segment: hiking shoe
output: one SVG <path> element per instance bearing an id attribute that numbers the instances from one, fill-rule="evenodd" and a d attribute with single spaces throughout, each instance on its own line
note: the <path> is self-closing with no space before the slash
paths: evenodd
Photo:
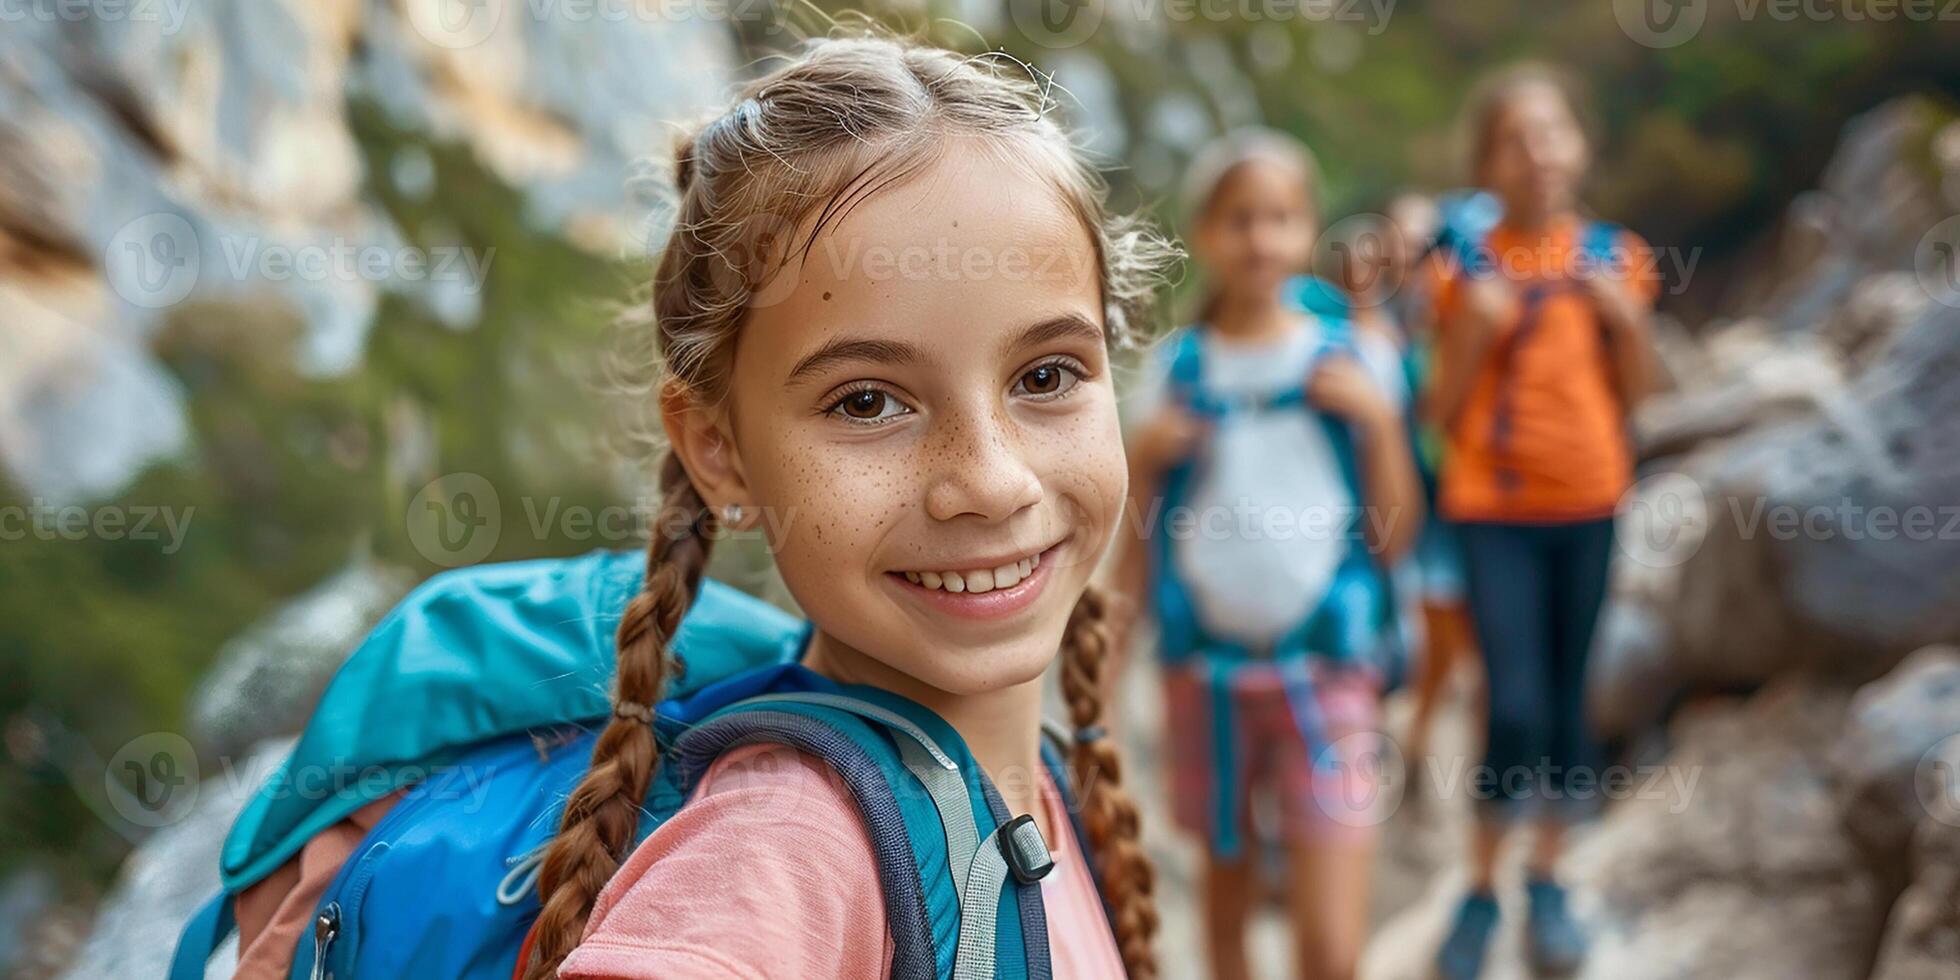
<path id="1" fill-rule="evenodd" d="M 1527 927 L 1527 954 L 1534 972 L 1544 976 L 1564 976 L 1575 972 L 1584 961 L 1588 938 L 1568 910 L 1566 890 L 1553 880 L 1535 878 L 1525 883 L 1529 901 L 1529 915 Z"/>
<path id="2" fill-rule="evenodd" d="M 1480 974 L 1489 944 L 1499 916 L 1499 906 L 1494 896 L 1489 891 L 1474 891 L 1465 897 L 1457 912 L 1454 922 L 1437 955 L 1436 970 L 1439 980 L 1474 980 Z"/>

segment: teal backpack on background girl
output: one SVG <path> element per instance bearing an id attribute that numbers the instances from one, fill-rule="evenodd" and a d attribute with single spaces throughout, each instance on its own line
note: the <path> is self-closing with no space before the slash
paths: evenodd
<path id="1" fill-rule="evenodd" d="M 299 940 L 290 975 L 296 978 L 511 978 L 540 905 L 535 878 L 564 801 L 586 770 L 597 731 L 610 718 L 615 625 L 644 573 L 645 553 L 597 552 L 576 558 L 478 566 L 437 575 L 410 594 L 351 655 L 326 690 L 289 758 L 267 779 L 233 825 L 221 852 L 221 891 L 186 925 L 171 965 L 170 980 L 203 978 L 210 956 L 234 929 L 234 898 L 293 858 L 313 836 L 399 790 L 403 794 L 357 846 L 317 904 L 313 929 Z M 1046 921 L 1036 882 L 1053 864 L 1030 817 L 1011 817 L 955 731 L 931 711 L 886 691 L 832 682 L 798 665 L 811 625 L 721 583 L 704 579 L 672 645 L 679 667 L 654 721 L 662 754 L 638 840 L 677 813 L 708 766 L 725 750 L 749 743 L 783 744 L 821 757 L 850 789 L 872 839 L 894 947 L 894 976 L 1049 978 Z M 1074 815 L 1058 739 L 1051 730 L 1042 752 Z"/>
<path id="2" fill-rule="evenodd" d="M 1255 651 L 1203 627 L 1190 586 L 1179 573 L 1166 520 L 1190 503 L 1206 459 L 1204 447 L 1166 472 L 1158 525 L 1153 530 L 1153 605 L 1160 632 L 1160 649 L 1168 666 L 1201 664 L 1207 673 L 1213 725 L 1229 725 L 1232 672 L 1241 665 L 1274 662 L 1284 677 L 1288 704 L 1316 765 L 1335 765 L 1313 688 L 1309 657 L 1376 672 L 1387 690 L 1399 685 L 1407 664 L 1388 572 L 1362 540 L 1365 531 L 1358 512 L 1336 532 L 1352 542 L 1337 567 L 1322 599 L 1267 651 Z M 1213 423 L 1241 412 L 1302 412 L 1322 426 L 1352 500 L 1366 500 L 1352 432 L 1344 421 L 1316 410 L 1306 399 L 1306 378 L 1258 397 L 1234 397 L 1210 390 L 1204 382 L 1205 338 L 1202 331 L 1186 327 L 1160 348 L 1167 359 L 1167 400 Z M 1324 279 L 1299 275 L 1285 284 L 1287 302 L 1316 316 L 1322 333 L 1312 364 L 1330 357 L 1356 357 L 1350 306 L 1344 294 Z M 1211 796 L 1220 810 L 1213 822 L 1213 851 L 1227 857 L 1240 853 L 1238 822 L 1229 811 L 1238 795 L 1223 784 Z M 1212 735 L 1215 777 L 1223 782 L 1236 777 L 1234 737 L 1223 727 Z"/>

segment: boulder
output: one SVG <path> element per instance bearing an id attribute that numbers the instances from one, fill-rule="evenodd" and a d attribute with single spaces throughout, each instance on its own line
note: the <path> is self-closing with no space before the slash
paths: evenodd
<path id="1" fill-rule="evenodd" d="M 189 449 L 182 388 L 150 352 L 150 341 L 172 319 L 256 322 L 269 307 L 298 321 L 294 366 L 309 376 L 336 376 L 357 368 L 385 293 L 405 296 L 457 330 L 476 323 L 482 283 L 431 273 L 390 275 L 409 243 L 377 196 L 355 122 L 355 108 L 380 107 L 377 118 L 428 143 L 462 143 L 487 170 L 524 195 L 527 224 L 608 258 L 641 252 L 673 213 L 662 180 L 647 178 L 641 162 L 668 153 L 672 122 L 703 113 L 736 74 L 731 34 L 716 17 L 617 17 L 594 13 L 522 17 L 519 5 L 213 0 L 171 4 L 147 17 L 14 17 L 0 37 L 0 308 L 10 329 L 8 363 L 0 366 L 0 468 L 30 494 L 76 502 L 114 494 L 148 463 Z M 410 201 L 429 195 L 433 169 L 423 146 L 412 145 L 382 163 L 387 184 Z"/>
<path id="2" fill-rule="evenodd" d="M 108 977 L 142 980 L 164 977 L 183 926 L 206 900 L 219 891 L 219 852 L 226 833 L 258 785 L 255 776 L 269 773 L 291 752 L 291 740 L 277 740 L 254 747 L 240 765 L 199 783 L 197 796 L 178 822 L 161 828 L 140 843 L 124 863 L 117 882 L 100 907 L 90 937 L 81 945 L 66 976 L 71 980 L 97 980 Z M 208 977 L 226 977 L 236 957 L 235 937 L 212 958 Z"/>
<path id="3" fill-rule="evenodd" d="M 366 633 L 415 584 L 412 574 L 361 557 L 307 593 L 294 599 L 227 643 L 193 696 L 192 727 L 201 754 L 217 757 L 231 757 L 270 737 L 295 734 L 308 718 L 326 684 Z"/>
<path id="4" fill-rule="evenodd" d="M 1839 389 L 1824 385 L 1801 395 L 1815 406 L 1802 417 L 1760 422 L 1651 471 L 1630 497 L 1620 567 L 1616 572 L 1615 603 L 1634 606 L 1646 629 L 1628 632 L 1613 625 L 1630 614 L 1610 614 L 1591 681 L 1593 703 L 1613 707 L 1601 720 L 1608 734 L 1623 734 L 1655 720 L 1686 691 L 1754 686 L 1788 669 L 1813 669 L 1857 683 L 1878 677 L 1919 647 L 1960 639 L 1960 506 L 1951 489 L 1960 483 L 1960 309 L 1930 302 L 1863 370 Z"/>
<path id="5" fill-rule="evenodd" d="M 1572 850 L 1566 873 L 1597 897 L 1595 952 L 1584 975 L 1589 978 L 1725 976 L 1740 980 L 1864 975 L 1888 911 L 1887 897 L 1842 825 L 1832 791 L 1831 749 L 1850 701 L 1842 689 L 1786 677 L 1746 701 L 1703 704 L 1679 714 L 1670 732 L 1674 745 L 1653 784 L 1617 802 L 1598 828 Z"/>

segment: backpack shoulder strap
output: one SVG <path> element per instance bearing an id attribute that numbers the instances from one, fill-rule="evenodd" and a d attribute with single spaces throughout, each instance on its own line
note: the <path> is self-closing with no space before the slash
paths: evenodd
<path id="1" fill-rule="evenodd" d="M 1202 332 L 1196 324 L 1180 328 L 1166 339 L 1167 377 L 1167 389 L 1172 400 L 1186 406 L 1192 405 L 1201 396 L 1203 376 L 1203 347 Z"/>
<path id="2" fill-rule="evenodd" d="M 1586 223 L 1581 233 L 1581 247 L 1588 275 L 1606 274 L 1610 275 L 1625 272 L 1624 264 L 1631 258 L 1620 253 L 1619 244 L 1624 230 L 1622 226 L 1610 222 L 1595 220 Z"/>
<path id="3" fill-rule="evenodd" d="M 1598 264 L 1608 264 L 1613 260 L 1622 230 L 1622 226 L 1606 221 L 1595 220 L 1587 222 L 1583 231 L 1581 247 L 1590 260 Z"/>
<path id="4" fill-rule="evenodd" d="M 1287 297 L 1295 306 L 1323 319 L 1346 321 L 1353 318 L 1353 306 L 1347 294 L 1329 280 L 1313 275 L 1298 275 L 1289 279 L 1283 288 Z"/>
<path id="5" fill-rule="evenodd" d="M 1444 195 L 1439 199 L 1440 227 L 1429 251 L 1440 252 L 1452 270 L 1460 270 L 1475 276 L 1488 275 L 1491 259 L 1485 246 L 1490 232 L 1502 218 L 1502 203 L 1490 192 L 1478 190 L 1463 190 Z"/>
<path id="6" fill-rule="evenodd" d="M 755 695 L 707 715 L 676 741 L 666 770 L 682 799 L 718 755 L 741 744 L 781 743 L 818 756 L 846 783 L 864 818 L 878 861 L 895 947 L 893 975 L 946 977 L 962 980 L 996 976 L 1048 980 L 1046 928 L 1037 888 L 1015 887 L 1036 881 L 1051 862 L 1031 820 L 1009 819 L 1004 806 L 950 726 L 914 703 L 878 690 L 818 681 L 801 690 L 782 690 Z"/>
<path id="7" fill-rule="evenodd" d="M 169 966 L 168 980 L 203 980 L 209 959 L 235 928 L 233 897 L 230 893 L 221 891 L 199 908 L 181 933 Z"/>

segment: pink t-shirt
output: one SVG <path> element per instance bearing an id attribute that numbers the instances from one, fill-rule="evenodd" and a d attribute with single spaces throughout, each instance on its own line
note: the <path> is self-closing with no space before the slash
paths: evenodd
<path id="1" fill-rule="evenodd" d="M 559 969 L 563 978 L 716 978 L 889 977 L 893 953 L 874 849 L 853 798 L 820 759 L 785 746 L 757 745 L 731 750 L 709 769 L 690 804 L 639 846 L 598 897 L 583 940 Z M 1057 980 L 1120 980 L 1125 974 L 1096 887 L 1051 780 L 1043 777 L 1041 797 L 1053 827 L 1063 828 L 1067 842 L 1050 842 L 1057 866 L 1041 882 L 1053 971 Z"/>

